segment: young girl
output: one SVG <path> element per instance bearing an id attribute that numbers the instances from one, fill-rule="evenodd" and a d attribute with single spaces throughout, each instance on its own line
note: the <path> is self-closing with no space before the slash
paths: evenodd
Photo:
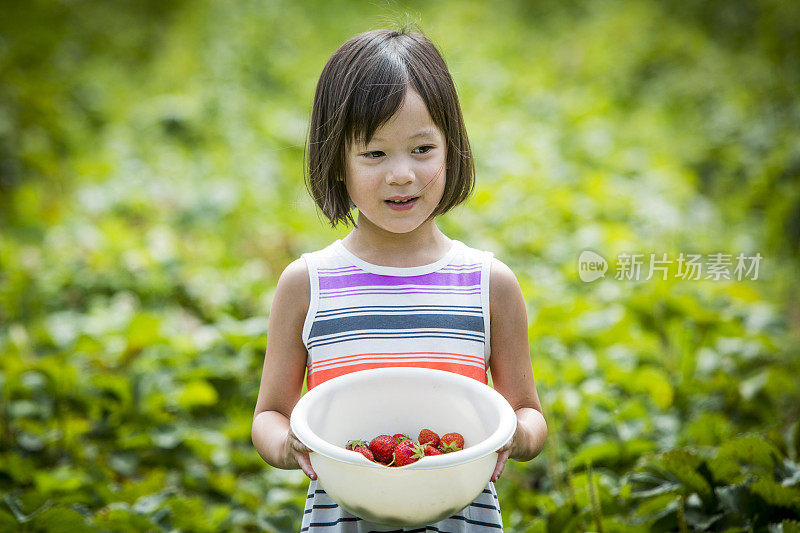
<path id="1" fill-rule="evenodd" d="M 507 399 L 517 414 L 517 428 L 511 442 L 499 450 L 497 465 L 483 493 L 460 512 L 427 528 L 439 532 L 503 530 L 495 486 L 508 458 L 528 462 L 541 452 L 547 432 L 532 374 L 524 299 L 514 274 L 489 252 L 478 251 L 441 233 L 434 219 L 464 201 L 475 185 L 470 148 L 454 84 L 445 63 L 433 44 L 419 32 L 378 30 L 358 35 L 342 45 L 326 63 L 317 86 L 311 120 L 308 153 L 308 186 L 317 204 L 334 226 L 339 222 L 354 224 L 348 236 L 291 263 L 280 276 L 270 312 L 267 347 L 252 431 L 253 442 L 265 462 L 282 469 L 300 468 L 311 479 L 301 530 L 361 532 L 392 529 L 370 524 L 339 507 L 318 484 L 306 449 L 290 431 L 289 417 L 300 396 L 304 377 L 309 388 L 352 371 L 392 366 L 418 366 L 457 372 L 486 383 L 489 370 L 494 388 Z M 357 223 L 352 216 L 351 209 L 358 209 Z"/>

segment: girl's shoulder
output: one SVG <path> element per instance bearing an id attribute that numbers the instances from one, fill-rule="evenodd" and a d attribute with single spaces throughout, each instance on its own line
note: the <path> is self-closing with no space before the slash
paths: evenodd
<path id="1" fill-rule="evenodd" d="M 304 304 L 307 309 L 311 294 L 309 273 L 305 260 L 301 257 L 288 264 L 279 277 L 275 291 L 276 298 L 280 295 L 287 295 L 286 301 L 298 306 L 299 312 Z"/>
<path id="2" fill-rule="evenodd" d="M 505 263 L 495 257 L 492 257 L 490 275 L 490 289 L 494 296 L 500 298 L 507 296 L 511 293 L 515 293 L 520 290 L 520 286 L 515 274 Z"/>
<path id="3" fill-rule="evenodd" d="M 309 276 L 306 262 L 302 256 L 300 258 L 296 259 L 287 265 L 279 277 L 278 286 L 284 285 L 286 287 L 297 288 L 301 285 L 308 285 Z"/>

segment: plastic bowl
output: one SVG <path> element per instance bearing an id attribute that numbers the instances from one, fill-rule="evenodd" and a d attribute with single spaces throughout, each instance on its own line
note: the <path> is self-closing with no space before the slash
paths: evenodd
<path id="1" fill-rule="evenodd" d="M 401 367 L 358 371 L 326 381 L 307 392 L 297 403 L 290 417 L 291 428 L 299 440 L 312 451 L 309 456 L 319 482 L 330 497 L 347 511 L 366 520 L 382 525 L 405 527 L 425 525 L 447 518 L 470 504 L 485 488 L 495 467 L 498 455 L 496 451 L 510 440 L 516 428 L 516 414 L 503 396 L 490 387 L 474 379 L 450 372 L 430 369 Z M 343 448 L 348 440 L 371 439 L 381 434 L 405 433 L 415 439 L 422 428 L 428 428 L 440 434 L 457 431 L 465 437 L 465 449 L 457 452 L 427 457 L 404 467 L 388 467 L 371 462 L 360 454 Z"/>

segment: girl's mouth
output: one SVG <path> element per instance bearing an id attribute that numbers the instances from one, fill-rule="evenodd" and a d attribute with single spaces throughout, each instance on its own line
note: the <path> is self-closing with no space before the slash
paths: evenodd
<path id="1" fill-rule="evenodd" d="M 415 204 L 419 197 L 415 197 L 405 201 L 398 201 L 386 200 L 385 202 L 391 209 L 396 210 L 406 210 L 411 208 Z"/>

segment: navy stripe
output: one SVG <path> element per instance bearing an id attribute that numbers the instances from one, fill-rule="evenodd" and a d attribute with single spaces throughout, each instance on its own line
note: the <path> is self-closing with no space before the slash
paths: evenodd
<path id="1" fill-rule="evenodd" d="M 447 338 L 471 341 L 482 342 L 486 339 L 482 335 L 456 334 L 441 334 L 413 335 L 397 333 L 375 334 L 364 333 L 362 334 L 354 334 L 344 335 L 328 338 L 325 342 L 321 341 L 309 342 L 307 345 L 308 350 L 313 347 L 328 345 L 351 340 L 362 339 L 411 338 Z"/>
<path id="2" fill-rule="evenodd" d="M 475 503 L 471 503 L 470 506 L 475 507 L 490 509 L 499 511 L 496 506 L 489 504 Z"/>
<path id="3" fill-rule="evenodd" d="M 304 510 L 304 514 L 312 513 L 313 509 L 330 509 L 339 508 L 338 504 L 334 503 L 332 504 L 314 504 L 311 508 Z"/>
<path id="4" fill-rule="evenodd" d="M 427 531 L 432 531 L 441 532 L 438 528 L 431 526 L 426 526 L 428 527 L 423 527 L 415 529 L 407 530 L 402 529 L 385 531 L 369 530 L 368 533 L 423 533 Z"/>
<path id="5" fill-rule="evenodd" d="M 491 494 L 495 500 L 499 501 L 497 495 L 492 493 L 489 489 L 485 489 L 481 492 L 484 494 Z"/>
<path id="6" fill-rule="evenodd" d="M 484 332 L 484 322 L 482 317 L 463 315 L 425 314 L 409 314 L 405 315 L 370 315 L 324 320 L 315 320 L 308 338 L 357 330 L 388 329 L 451 329 L 480 332 Z"/>
<path id="7" fill-rule="evenodd" d="M 470 524 L 476 525 L 498 529 L 503 529 L 501 524 L 499 524 L 480 521 L 469 519 L 465 517 L 457 515 L 452 516 L 448 519 L 462 520 Z"/>
<path id="8" fill-rule="evenodd" d="M 310 523 L 308 527 L 328 527 L 333 526 L 341 522 L 350 522 L 361 521 L 361 518 L 357 517 L 342 517 L 332 522 L 314 522 Z"/>

